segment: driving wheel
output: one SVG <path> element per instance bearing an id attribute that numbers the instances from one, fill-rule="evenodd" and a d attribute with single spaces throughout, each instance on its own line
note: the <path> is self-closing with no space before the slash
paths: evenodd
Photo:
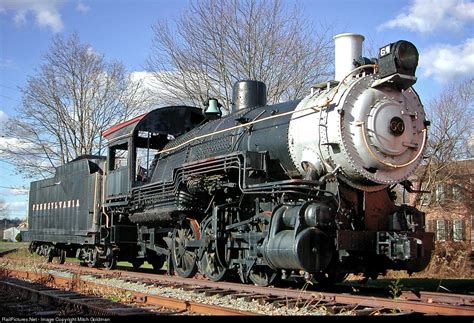
<path id="1" fill-rule="evenodd" d="M 200 235 L 199 232 L 199 228 L 196 220 L 192 219 L 184 219 L 181 226 L 173 231 L 171 250 L 171 256 L 174 269 L 177 274 L 181 277 L 187 278 L 192 276 L 197 272 L 196 255 L 194 250 L 186 248 L 186 241 L 198 240 Z"/>
<path id="2" fill-rule="evenodd" d="M 205 242 L 205 244 L 200 251 L 201 256 L 198 265 L 201 273 L 212 281 L 219 281 L 223 279 L 227 272 L 227 267 L 225 263 L 225 242 L 214 237 L 214 222 L 212 217 L 203 224 L 202 232 L 201 234 Z"/>

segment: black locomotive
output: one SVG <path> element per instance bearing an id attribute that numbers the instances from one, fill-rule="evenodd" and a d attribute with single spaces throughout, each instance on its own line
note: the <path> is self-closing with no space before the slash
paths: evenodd
<path id="1" fill-rule="evenodd" d="M 428 122 L 418 96 L 411 86 L 416 82 L 415 72 L 419 53 L 411 43 L 402 40 L 383 47 L 377 60 L 362 58 L 356 47 L 361 35 L 345 34 L 334 37 L 350 45 L 355 42 L 355 50 L 348 58 L 350 70 L 337 80 L 315 85 L 308 96 L 299 100 L 267 106 L 265 83 L 249 80 L 237 82 L 234 87 L 233 112 L 222 118 L 217 100 L 211 98 L 203 109 L 181 106 L 159 108 L 109 129 L 103 135 L 108 141 L 108 157 L 85 156 L 57 168 L 56 177 L 31 183 L 29 206 L 29 226 L 32 251 L 63 262 L 67 254 L 76 256 L 86 265 L 113 268 L 118 260 L 129 261 L 137 268 L 146 260 L 159 270 L 167 261 L 169 271 L 190 278 L 198 271 L 216 282 L 230 275 L 239 276 L 242 282 L 268 286 L 276 278 L 299 277 L 324 283 L 340 282 L 350 273 L 362 273 L 373 278 L 389 269 L 415 272 L 424 269 L 429 262 L 433 245 L 433 234 L 425 231 L 424 214 L 411 206 L 395 204 L 394 187 L 401 183 L 409 189 L 407 179 L 420 163 L 426 142 Z"/>

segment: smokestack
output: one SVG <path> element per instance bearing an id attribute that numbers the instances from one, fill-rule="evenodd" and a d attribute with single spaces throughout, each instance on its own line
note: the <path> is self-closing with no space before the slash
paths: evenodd
<path id="1" fill-rule="evenodd" d="M 266 85 L 263 82 L 254 80 L 242 80 L 236 82 L 233 87 L 233 96 L 232 111 L 235 111 L 251 107 L 264 106 L 266 105 L 267 99 Z"/>
<path id="2" fill-rule="evenodd" d="M 353 64 L 353 60 L 359 59 L 362 55 L 362 44 L 365 38 L 362 35 L 353 33 L 343 33 L 333 37 L 335 44 L 335 80 L 340 81 L 349 73 L 355 68 Z"/>

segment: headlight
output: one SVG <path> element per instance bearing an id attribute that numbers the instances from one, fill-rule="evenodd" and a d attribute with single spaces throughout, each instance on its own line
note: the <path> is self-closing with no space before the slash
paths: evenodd
<path id="1" fill-rule="evenodd" d="M 412 72 L 409 74 L 414 75 L 415 70 L 418 64 L 419 55 L 417 50 L 415 46 L 411 43 L 407 41 L 398 41 L 393 45 L 394 49 L 394 55 L 397 66 L 401 69 Z"/>
<path id="2" fill-rule="evenodd" d="M 418 63 L 419 54 L 416 48 L 411 42 L 401 40 L 394 43 L 392 43 L 380 48 L 378 62 L 378 78 L 384 80 L 388 77 L 393 75 L 390 81 L 393 85 L 400 89 L 406 89 L 414 84 L 416 81 L 415 73 Z"/>
<path id="3" fill-rule="evenodd" d="M 379 66 L 379 74 L 381 78 L 396 73 L 414 76 L 418 61 L 419 56 L 416 47 L 408 41 L 401 40 L 394 43 L 388 44 L 380 49 L 378 62 Z"/>

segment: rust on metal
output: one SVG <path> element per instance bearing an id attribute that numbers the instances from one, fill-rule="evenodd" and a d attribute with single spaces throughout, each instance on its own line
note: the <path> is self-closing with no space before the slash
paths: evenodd
<path id="1" fill-rule="evenodd" d="M 231 299 L 241 298 L 252 300 L 257 300 L 261 303 L 267 302 L 277 304 L 295 304 L 308 303 L 328 306 L 346 306 L 345 310 L 356 307 L 355 313 L 389 313 L 389 309 L 397 310 L 403 313 L 421 313 L 433 315 L 474 315 L 474 296 L 422 292 L 415 294 L 406 291 L 397 299 L 391 299 L 380 297 L 345 294 L 330 292 L 320 292 L 270 287 L 263 287 L 226 282 L 214 282 L 207 280 L 188 279 L 174 276 L 167 276 L 154 274 L 120 271 L 109 271 L 105 272 L 97 269 L 87 268 L 81 268 L 82 273 L 93 274 L 99 277 L 112 277 L 120 275 L 121 279 L 127 279 L 131 281 L 148 282 L 155 286 L 178 286 L 185 290 L 203 292 L 208 295 L 230 295 Z M 169 303 L 182 310 L 199 307 L 182 304 L 174 303 L 168 299 Z M 67 283 L 66 279 L 58 277 L 58 283 Z M 57 265 L 48 265 L 52 268 L 65 269 Z M 249 315 L 237 313 L 227 315 Z M 28 276 L 32 274 L 24 273 L 20 275 Z M 147 303 L 151 296 L 147 295 Z M 67 270 L 74 270 L 72 267 Z M 300 300 L 294 303 L 293 300 Z"/>
<path id="2" fill-rule="evenodd" d="M 411 301 L 420 301 L 430 303 L 444 303 L 454 305 L 459 305 L 474 306 L 474 295 L 452 294 L 443 293 L 423 292 L 407 291 L 403 291 L 399 298 L 404 300 Z"/>
<path id="3" fill-rule="evenodd" d="M 140 303 L 175 309 L 179 311 L 185 311 L 198 314 L 219 315 L 227 315 L 232 316 L 236 315 L 243 316 L 256 315 L 255 313 L 240 311 L 235 309 L 217 306 L 212 306 L 204 304 L 166 297 L 135 292 L 132 297 L 135 300 L 139 300 Z M 37 280 L 49 275 L 45 274 L 26 272 L 16 270 L 12 270 L 10 275 L 15 277 L 33 280 Z M 67 278 L 64 277 L 51 275 L 53 278 L 53 283 L 57 286 L 69 288 L 72 284 L 73 279 L 77 280 L 77 277 Z M 97 288 L 104 287 L 104 285 L 88 282 L 87 283 L 87 287 L 95 287 Z M 124 290 L 120 288 L 105 286 L 107 288 L 117 290 Z M 94 310 L 100 311 L 100 308 L 90 307 Z"/>
<path id="4" fill-rule="evenodd" d="M 385 299 L 377 297 L 339 295 L 335 298 L 337 302 L 348 304 L 349 303 L 356 303 L 360 305 L 375 307 L 386 307 L 396 309 L 407 312 L 414 312 L 439 315 L 474 315 L 474 307 L 463 307 L 452 305 L 425 303 L 413 301 L 407 301 L 396 299 Z"/>

